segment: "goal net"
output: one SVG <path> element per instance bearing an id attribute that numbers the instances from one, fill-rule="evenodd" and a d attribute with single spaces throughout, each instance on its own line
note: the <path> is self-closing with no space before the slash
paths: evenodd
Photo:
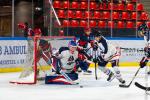
<path id="1" fill-rule="evenodd" d="M 22 65 L 23 69 L 23 70 L 20 75 L 16 80 L 11 80 L 10 83 L 23 84 L 36 84 L 38 80 L 44 80 L 46 75 L 48 75 L 52 74 L 52 68 L 51 63 L 53 63 L 53 59 L 51 59 L 52 55 L 52 53 L 58 50 L 59 50 L 60 47 L 67 47 L 70 40 L 74 40 L 75 39 L 74 37 L 58 36 L 44 36 L 42 37 L 37 37 L 29 38 L 27 41 L 27 53 L 26 55 L 24 64 Z"/>

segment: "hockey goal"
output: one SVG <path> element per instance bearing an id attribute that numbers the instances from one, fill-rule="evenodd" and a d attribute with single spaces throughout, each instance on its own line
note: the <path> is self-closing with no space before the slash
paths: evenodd
<path id="1" fill-rule="evenodd" d="M 60 36 L 44 36 L 40 37 L 34 37 L 27 39 L 27 53 L 26 55 L 24 64 L 22 65 L 23 69 L 23 70 L 20 75 L 18 79 L 18 76 L 16 80 L 11 80 L 10 83 L 21 84 L 36 84 L 38 80 L 44 80 L 45 76 L 52 73 L 52 67 L 50 63 L 50 62 L 54 62 L 50 60 L 52 59 L 51 58 L 52 52 L 57 50 L 61 47 L 65 46 L 66 47 L 68 46 L 68 42 L 75 39 L 74 37 Z"/>

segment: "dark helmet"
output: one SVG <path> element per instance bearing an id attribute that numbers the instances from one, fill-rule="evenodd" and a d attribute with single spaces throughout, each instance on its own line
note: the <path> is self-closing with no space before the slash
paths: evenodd
<path id="1" fill-rule="evenodd" d="M 142 24 L 138 27 L 138 31 L 146 30 L 149 29 L 145 21 L 143 24 Z"/>
<path id="2" fill-rule="evenodd" d="M 100 31 L 96 31 L 95 33 L 95 37 L 101 37 L 102 36 L 102 32 Z"/>

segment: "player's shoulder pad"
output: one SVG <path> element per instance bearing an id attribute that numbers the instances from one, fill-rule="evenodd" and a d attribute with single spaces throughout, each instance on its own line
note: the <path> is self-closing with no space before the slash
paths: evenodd
<path id="1" fill-rule="evenodd" d="M 60 55 L 62 51 L 65 51 L 70 49 L 67 47 L 62 47 L 59 49 L 59 53 Z"/>

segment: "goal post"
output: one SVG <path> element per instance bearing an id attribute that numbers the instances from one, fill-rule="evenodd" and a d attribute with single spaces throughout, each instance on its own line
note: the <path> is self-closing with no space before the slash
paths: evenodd
<path id="1" fill-rule="evenodd" d="M 43 36 L 39 37 L 33 37 L 31 38 L 26 41 L 28 45 L 27 46 L 27 53 L 25 58 L 25 62 L 23 66 L 23 70 L 20 75 L 16 80 L 11 80 L 10 83 L 21 84 L 36 84 L 40 78 L 43 79 L 44 79 L 46 75 L 51 74 L 51 69 L 52 69 L 50 64 L 49 63 L 50 59 L 51 60 L 50 56 L 51 57 L 52 50 L 57 50 L 61 47 L 67 47 L 70 40 L 75 40 L 75 37 L 69 36 Z"/>

